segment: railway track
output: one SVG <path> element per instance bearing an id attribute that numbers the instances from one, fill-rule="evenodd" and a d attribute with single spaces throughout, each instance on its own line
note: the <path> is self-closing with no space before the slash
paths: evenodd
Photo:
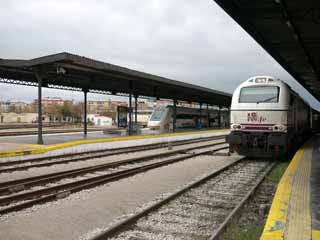
<path id="1" fill-rule="evenodd" d="M 264 160 L 257 161 L 246 159 L 241 159 L 229 165 L 208 175 L 177 192 L 172 194 L 164 199 L 133 215 L 96 236 L 91 240 L 97 240 L 112 239 L 116 240 L 135 239 L 198 239 L 218 239 L 221 235 L 232 218 L 236 215 L 238 211 L 253 193 L 262 181 L 266 175 L 271 170 L 275 163 Z"/>
<path id="2" fill-rule="evenodd" d="M 59 199 L 81 190 L 95 187 L 106 183 L 124 178 L 152 169 L 171 164 L 198 156 L 205 154 L 209 154 L 213 152 L 228 148 L 225 142 L 218 142 L 207 144 L 200 146 L 190 146 L 183 149 L 140 157 L 114 162 L 60 172 L 53 173 L 44 175 L 5 182 L 0 183 L 0 214 L 5 214 L 10 212 L 17 211 L 39 204 Z"/>
<path id="3" fill-rule="evenodd" d="M 137 146 L 121 148 L 90 151 L 79 153 L 73 153 L 55 156 L 38 158 L 15 161 L 0 162 L 0 174 L 7 172 L 22 171 L 26 170 L 30 168 L 39 167 L 44 167 L 53 165 L 64 164 L 72 162 L 85 161 L 90 160 L 94 158 L 98 158 L 117 155 L 122 154 L 128 154 L 134 152 L 139 152 L 143 151 L 156 149 L 161 148 L 168 146 L 168 143 L 159 143 L 155 144 L 149 144 L 141 146 Z M 197 143 L 206 142 L 214 140 L 224 139 L 227 135 L 221 135 L 219 136 L 187 140 L 183 140 L 171 142 L 170 143 L 171 146 L 179 146 L 184 145 L 190 143 Z"/>

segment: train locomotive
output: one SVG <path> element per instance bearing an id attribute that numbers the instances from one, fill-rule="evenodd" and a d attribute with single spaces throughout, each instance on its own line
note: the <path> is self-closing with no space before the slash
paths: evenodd
<path id="1" fill-rule="evenodd" d="M 249 79 L 240 85 L 234 92 L 232 99 L 230 114 L 230 122 L 231 134 L 226 138 L 230 146 L 230 150 L 245 156 L 254 157 L 277 157 L 288 152 L 290 149 L 294 149 L 298 143 L 302 141 L 304 136 L 307 136 L 310 131 L 312 123 L 312 111 L 309 105 L 295 92 L 286 84 L 282 81 L 268 76 L 256 76 Z"/>

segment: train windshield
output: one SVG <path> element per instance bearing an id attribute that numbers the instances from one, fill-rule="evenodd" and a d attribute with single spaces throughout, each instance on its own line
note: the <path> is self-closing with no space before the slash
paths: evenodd
<path id="1" fill-rule="evenodd" d="M 279 98 L 279 87 L 270 86 L 268 87 L 245 87 L 241 89 L 239 101 L 241 103 L 274 103 L 278 102 Z"/>
<path id="2" fill-rule="evenodd" d="M 160 121 L 165 109 L 166 108 L 160 107 L 158 108 L 156 108 L 152 114 L 150 118 L 150 121 Z"/>

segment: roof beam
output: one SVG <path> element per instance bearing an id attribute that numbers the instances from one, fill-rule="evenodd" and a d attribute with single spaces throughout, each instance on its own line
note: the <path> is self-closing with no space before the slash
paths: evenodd
<path id="1" fill-rule="evenodd" d="M 309 52 L 299 31 L 297 27 L 296 27 L 292 17 L 288 10 L 287 5 L 285 2 L 285 0 L 276 0 L 274 1 L 280 5 L 283 12 L 283 15 L 287 25 L 292 32 L 293 36 L 293 37 L 299 44 L 303 50 L 307 61 L 311 66 L 312 70 L 313 73 L 317 72 L 316 71 L 315 65 Z"/>

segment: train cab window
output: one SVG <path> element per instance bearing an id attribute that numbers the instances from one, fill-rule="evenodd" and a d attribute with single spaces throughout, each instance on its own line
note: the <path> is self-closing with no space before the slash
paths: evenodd
<path id="1" fill-rule="evenodd" d="M 272 86 L 264 87 L 258 86 L 256 87 L 246 87 L 242 88 L 240 92 L 239 103 L 274 103 L 278 102 L 279 98 L 279 87 Z"/>
<path id="2" fill-rule="evenodd" d="M 153 113 L 150 118 L 150 121 L 160 121 L 162 116 L 164 112 L 164 108 L 160 108 L 162 107 L 155 109 Z"/>

